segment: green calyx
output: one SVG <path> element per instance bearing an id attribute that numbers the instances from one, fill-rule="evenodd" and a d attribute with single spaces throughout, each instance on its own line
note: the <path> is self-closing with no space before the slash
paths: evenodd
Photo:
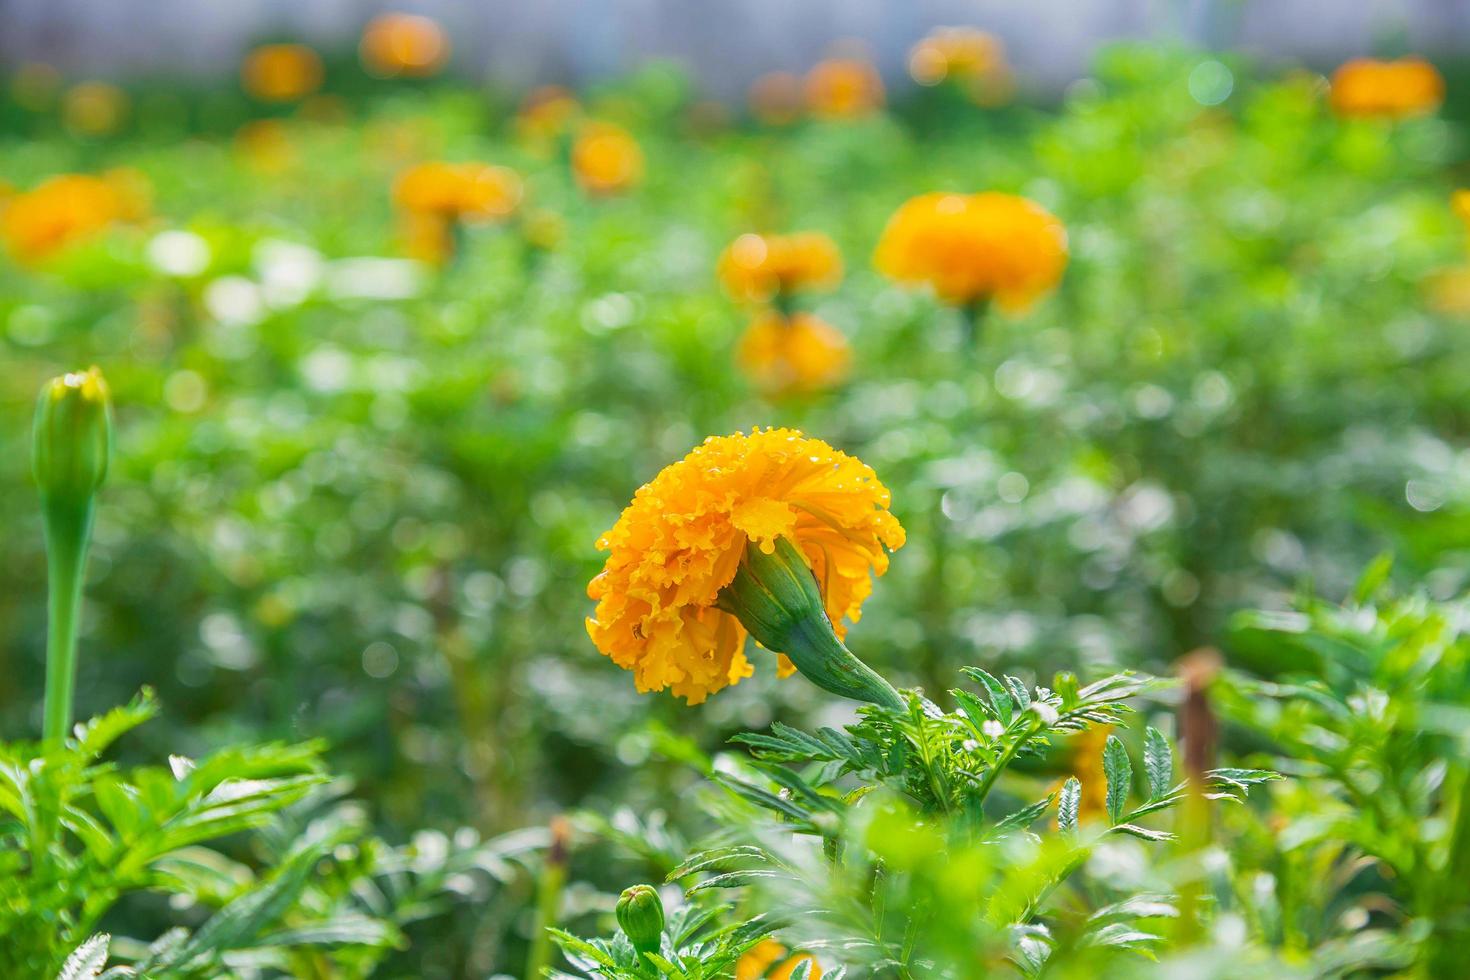
<path id="1" fill-rule="evenodd" d="M 622 892 L 615 906 L 615 916 L 620 927 L 638 953 L 659 953 L 661 946 L 661 941 L 664 924 L 664 909 L 656 890 L 651 885 L 641 884 L 630 887 Z"/>
<path id="2" fill-rule="evenodd" d="M 776 540 L 774 550 L 767 554 L 756 542 L 749 542 L 734 579 L 721 591 L 716 605 L 736 616 L 749 633 L 766 649 L 786 655 L 805 677 L 822 689 L 849 698 L 901 710 L 904 703 L 895 689 L 882 677 L 853 655 L 835 634 L 814 575 L 795 545 L 783 536 Z"/>

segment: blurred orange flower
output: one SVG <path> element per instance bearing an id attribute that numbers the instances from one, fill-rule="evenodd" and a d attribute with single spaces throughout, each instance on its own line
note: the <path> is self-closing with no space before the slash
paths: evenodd
<path id="1" fill-rule="evenodd" d="M 486 222 L 504 219 L 514 212 L 523 195 L 523 182 L 517 173 L 509 168 L 478 163 L 452 163 L 435 161 L 419 164 L 401 173 L 393 188 L 393 200 L 398 207 L 412 213 L 437 215 L 443 218 L 471 222 Z"/>
<path id="2" fill-rule="evenodd" d="M 819 962 L 809 953 L 798 953 L 780 962 L 789 950 L 774 939 L 767 938 L 743 955 L 737 963 L 735 971 L 735 980 L 788 980 L 797 967 L 804 961 L 810 961 L 810 980 L 821 980 L 822 972 Z"/>
<path id="3" fill-rule="evenodd" d="M 257 47 L 248 53 L 241 65 L 241 79 L 244 90 L 253 97 L 267 102 L 287 102 L 296 101 L 318 90 L 323 82 L 324 71 L 321 59 L 312 49 L 300 44 L 270 44 Z"/>
<path id="4" fill-rule="evenodd" d="M 135 173 L 114 171 L 101 176 L 78 174 L 56 175 L 27 192 L 16 194 L 6 200 L 0 214 L 0 236 L 13 258 L 21 264 L 35 265 L 62 251 L 69 246 L 93 237 L 114 224 L 140 218 L 146 213 L 146 187 Z"/>
<path id="5" fill-rule="evenodd" d="M 825 118 L 855 118 L 871 114 L 884 104 L 884 88 L 881 79 L 871 62 L 854 58 L 826 59 L 811 69 L 805 80 L 805 95 L 807 104 L 814 115 Z"/>
<path id="6" fill-rule="evenodd" d="M 769 312 L 758 317 L 748 326 L 739 343 L 736 354 L 736 363 L 756 386 L 771 395 L 809 394 L 832 388 L 847 379 L 851 363 L 851 349 L 845 336 L 840 330 L 811 314 L 798 313 L 789 317 L 777 312 Z"/>
<path id="7" fill-rule="evenodd" d="M 68 90 L 63 98 L 62 113 L 66 126 L 74 132 L 87 136 L 104 136 L 114 133 L 120 128 L 130 109 L 130 101 L 126 93 L 113 84 L 97 81 L 79 83 Z"/>
<path id="8" fill-rule="evenodd" d="M 589 122 L 582 126 L 572 147 L 572 166 L 576 179 L 585 192 L 596 194 L 611 194 L 626 190 L 638 183 L 643 174 L 644 161 L 642 152 L 637 142 L 627 131 L 616 125 L 604 122 Z"/>
<path id="9" fill-rule="evenodd" d="M 369 73 L 381 77 L 423 78 L 437 74 L 447 62 L 450 52 L 450 44 L 442 28 L 433 20 L 427 17 L 403 13 L 386 13 L 371 20 L 364 29 L 359 47 L 361 61 Z"/>
<path id="10" fill-rule="evenodd" d="M 749 233 L 740 236 L 723 251 L 717 263 L 717 275 L 729 295 L 738 301 L 761 302 L 805 288 L 830 287 L 840 281 L 843 269 L 840 253 L 831 238 L 819 232 L 804 232 L 786 235 L 761 235 Z"/>
<path id="11" fill-rule="evenodd" d="M 515 124 L 518 135 L 525 139 L 533 141 L 547 141 L 559 136 L 567 130 L 571 122 L 581 111 L 579 103 L 570 91 L 558 85 L 547 85 L 536 88 L 527 95 L 516 117 Z"/>
<path id="12" fill-rule="evenodd" d="M 776 71 L 761 75 L 751 85 L 748 92 L 748 102 L 752 115 L 759 121 L 768 125 L 786 125 L 798 119 L 803 109 L 804 99 L 801 79 L 789 72 Z"/>
<path id="13" fill-rule="evenodd" d="M 898 282 L 926 284 L 946 303 L 965 306 L 994 299 L 1003 309 L 1021 310 L 1057 284 L 1069 258 L 1065 228 L 1051 213 L 1025 198 L 990 191 L 972 195 L 933 193 L 915 197 L 900 207 L 890 219 L 875 251 L 877 269 Z"/>
<path id="14" fill-rule="evenodd" d="M 1409 57 L 1391 61 L 1368 59 L 1354 59 L 1340 66 L 1332 77 L 1330 98 L 1332 108 L 1337 115 L 1350 118 L 1403 118 L 1432 112 L 1444 101 L 1445 80 L 1433 65 L 1421 58 Z"/>
<path id="15" fill-rule="evenodd" d="M 968 27 L 940 27 L 923 39 L 911 50 L 908 64 L 911 77 L 921 85 L 933 86 L 949 80 L 961 84 L 972 97 L 983 104 L 997 104 L 1011 95 L 1014 85 L 1002 42 L 991 33 Z"/>
<path id="16" fill-rule="evenodd" d="M 398 233 L 403 252 L 409 257 L 430 265 L 443 266 L 453 258 L 455 253 L 454 220 L 439 213 L 406 211 L 399 216 Z"/>

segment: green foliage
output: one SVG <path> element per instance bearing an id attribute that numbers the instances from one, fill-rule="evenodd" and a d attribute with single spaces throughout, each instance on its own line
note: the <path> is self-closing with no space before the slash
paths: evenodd
<path id="1" fill-rule="evenodd" d="M 481 867 L 506 876 L 506 862 L 525 855 L 541 841 L 523 834 L 481 844 L 470 839 L 436 856 L 374 840 L 362 809 L 341 799 L 343 791 L 322 771 L 319 744 L 234 747 L 197 761 L 172 755 L 168 767 L 120 767 L 102 758 L 114 742 L 157 713 L 152 695 L 146 691 L 132 702 L 79 726 L 63 743 L 0 745 L 0 927 L 0 972 L 15 976 L 205 978 L 245 976 L 264 970 L 307 976 L 328 955 L 342 976 L 366 976 L 385 955 L 403 943 L 402 927 L 442 909 L 453 897 L 454 879 Z M 166 895 L 192 925 L 174 925 L 150 941 L 112 937 L 98 929 L 118 907 L 147 893 Z M 128 962 L 103 971 L 110 951 Z M 251 849 L 238 847 L 241 834 L 250 834 Z"/>

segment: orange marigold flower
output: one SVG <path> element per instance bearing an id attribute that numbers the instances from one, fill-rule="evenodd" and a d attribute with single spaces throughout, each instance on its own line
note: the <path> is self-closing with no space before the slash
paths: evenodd
<path id="1" fill-rule="evenodd" d="M 79 83 L 68 90 L 63 98 L 62 112 L 67 128 L 83 136 L 105 136 L 116 132 L 122 125 L 130 110 L 130 101 L 126 93 L 116 86 L 106 82 L 93 81 Z"/>
<path id="2" fill-rule="evenodd" d="M 874 579 L 888 568 L 887 550 L 902 546 L 905 532 L 889 511 L 890 493 L 868 466 L 822 442 L 786 428 L 711 438 L 639 489 L 614 526 L 597 543 L 609 555 L 601 573 L 589 583 L 588 594 L 598 604 L 586 627 L 598 649 L 633 675 L 640 692 L 668 690 L 694 704 L 754 673 L 744 654 L 746 623 L 717 602 L 745 566 L 747 547 L 761 555 L 793 555 L 813 573 L 829 625 L 841 634 L 844 620 L 857 621 Z M 787 677 L 795 668 L 781 656 L 777 673 Z"/>
<path id="3" fill-rule="evenodd" d="M 789 317 L 776 312 L 761 315 L 751 323 L 740 340 L 736 356 L 737 364 L 758 387 L 773 395 L 814 393 L 834 387 L 846 379 L 850 368 L 852 355 L 847 339 L 841 331 L 813 315 L 801 312 Z"/>
<path id="4" fill-rule="evenodd" d="M 432 212 L 405 212 L 399 218 L 398 235 L 404 255 L 430 265 L 441 266 L 448 264 L 455 254 L 454 222 L 452 218 Z"/>
<path id="5" fill-rule="evenodd" d="M 71 174 L 52 177 L 31 190 L 11 196 L 0 215 L 0 237 L 15 260 L 23 264 L 36 264 L 74 244 L 93 237 L 112 225 L 141 217 L 145 209 L 146 192 L 135 175 L 117 171 L 103 176 Z"/>
<path id="6" fill-rule="evenodd" d="M 810 980 L 820 980 L 822 972 L 819 962 L 810 953 L 798 953 L 783 960 L 789 950 L 776 940 L 767 938 L 744 954 L 737 963 L 735 971 L 735 980 L 788 980 L 799 965 L 805 961 L 810 961 Z"/>
<path id="7" fill-rule="evenodd" d="M 912 198 L 895 212 L 881 236 L 874 258 L 877 268 L 895 281 L 930 285 L 943 301 L 962 306 L 992 300 L 1009 310 L 1023 309 L 1058 283 L 1068 259 L 1066 232 L 1061 223 L 1042 207 L 1027 199 L 1002 193 L 988 192 L 972 195 L 933 193 Z"/>
<path id="8" fill-rule="evenodd" d="M 938 28 L 911 49 L 908 65 L 911 77 L 921 85 L 934 86 L 949 80 L 961 84 L 975 100 L 985 105 L 996 105 L 1009 98 L 1014 88 L 1013 76 L 1001 40 L 988 32 L 966 27 Z"/>
<path id="9" fill-rule="evenodd" d="M 799 118 L 803 107 L 803 90 L 801 80 L 794 74 L 782 70 L 761 75 L 751 85 L 748 92 L 748 102 L 752 115 L 759 121 L 768 125 L 786 125 Z"/>
<path id="10" fill-rule="evenodd" d="M 1432 112 L 1444 101 L 1445 80 L 1433 65 L 1421 58 L 1410 57 L 1391 61 L 1355 59 L 1341 65 L 1332 76 L 1330 97 L 1332 108 L 1339 116 L 1353 118 L 1403 118 Z"/>
<path id="11" fill-rule="evenodd" d="M 301 44 L 270 44 L 257 47 L 247 54 L 241 66 L 242 86 L 248 94 L 260 100 L 272 102 L 289 102 L 298 100 L 320 89 L 324 76 L 322 61 L 315 51 Z"/>
<path id="12" fill-rule="evenodd" d="M 433 20 L 427 17 L 402 13 L 387 13 L 374 18 L 365 26 L 359 47 L 360 60 L 369 72 L 380 77 L 394 78 L 398 77 L 421 78 L 437 74 L 449 59 L 450 45 L 442 28 Z"/>
<path id="13" fill-rule="evenodd" d="M 863 59 L 841 58 L 825 60 L 813 67 L 805 79 L 805 95 L 807 104 L 814 115 L 826 118 L 853 118 L 869 115 L 884 104 L 884 88 L 881 78 L 871 63 Z"/>
<path id="14" fill-rule="evenodd" d="M 585 192 L 596 194 L 610 194 L 624 191 L 635 185 L 642 177 L 644 164 L 643 155 L 636 140 L 625 130 L 613 124 L 604 122 L 589 122 L 581 128 L 572 149 L 572 166 L 576 179 Z"/>
<path id="15" fill-rule="evenodd" d="M 523 184 L 519 176 L 508 168 L 477 163 L 427 162 L 410 168 L 400 175 L 393 188 L 394 201 L 403 210 L 423 214 L 431 214 L 454 220 L 481 222 L 504 219 L 514 212 L 523 195 Z"/>
<path id="16" fill-rule="evenodd" d="M 737 301 L 764 302 L 780 294 L 788 294 L 799 289 L 834 286 L 842 276 L 842 257 L 831 238 L 819 232 L 804 232 L 787 235 L 761 235 L 749 233 L 740 236 L 723 251 L 717 263 L 717 274 L 726 291 Z"/>

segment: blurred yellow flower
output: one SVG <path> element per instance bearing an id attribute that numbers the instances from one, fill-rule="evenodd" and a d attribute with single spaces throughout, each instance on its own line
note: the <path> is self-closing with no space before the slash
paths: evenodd
<path id="1" fill-rule="evenodd" d="M 103 136 L 112 134 L 120 128 L 127 116 L 130 108 L 130 101 L 126 93 L 113 84 L 97 81 L 81 82 L 71 87 L 63 98 L 62 113 L 66 126 L 75 133 L 87 136 Z"/>
<path id="2" fill-rule="evenodd" d="M 929 285 L 944 302 L 964 306 L 993 300 L 1010 311 L 1022 310 L 1058 283 L 1068 260 L 1067 240 L 1064 227 L 1052 214 L 1026 198 L 993 192 L 968 195 L 933 192 L 910 199 L 895 212 L 881 236 L 874 258 L 879 271 L 899 282 Z"/>
<path id="3" fill-rule="evenodd" d="M 609 556 L 601 573 L 589 583 L 588 594 L 598 605 L 586 626 L 597 648 L 633 675 L 640 692 L 668 690 L 694 704 L 754 673 L 744 654 L 747 631 L 735 615 L 716 606 L 721 591 L 734 579 L 749 542 L 770 555 L 781 538 L 792 544 L 814 572 L 824 607 L 840 637 L 844 619 L 857 620 L 876 576 L 888 569 L 888 551 L 904 544 L 904 531 L 889 511 L 890 493 L 866 464 L 796 430 L 773 429 L 710 438 L 639 489 L 616 523 L 597 543 Z M 795 668 L 781 656 L 777 673 L 787 677 Z"/>
<path id="4" fill-rule="evenodd" d="M 840 281 L 843 269 L 841 256 L 831 238 L 819 232 L 804 232 L 786 235 L 761 235 L 750 233 L 741 235 L 722 252 L 717 262 L 717 275 L 728 294 L 738 301 L 761 302 L 802 289 L 834 286 Z"/>
<path id="5" fill-rule="evenodd" d="M 810 394 L 832 388 L 846 379 L 851 365 L 851 349 L 845 336 L 840 330 L 811 314 L 797 313 L 789 317 L 778 312 L 769 312 L 753 320 L 741 338 L 736 353 L 737 364 L 756 385 L 769 394 L 776 395 Z"/>
<path id="6" fill-rule="evenodd" d="M 960 27 L 937 28 L 911 49 L 908 65 L 911 77 L 921 85 L 932 86 L 948 81 L 959 82 L 973 98 L 985 104 L 997 104 L 1010 96 L 1013 90 L 1013 81 L 1002 42 L 992 34 L 974 28 Z"/>
<path id="7" fill-rule="evenodd" d="M 752 83 L 748 91 L 748 104 L 754 118 L 767 125 L 786 125 L 800 118 L 804 105 L 802 80 L 794 74 L 782 70 L 761 75 Z"/>
<path id="8" fill-rule="evenodd" d="M 830 119 L 853 118 L 869 115 L 882 107 L 884 100 L 884 89 L 882 81 L 873 65 L 865 60 L 853 58 L 838 58 L 822 61 L 810 70 L 805 81 L 805 96 L 807 105 L 814 115 Z"/>
<path id="9" fill-rule="evenodd" d="M 819 962 L 809 953 L 797 953 L 782 961 L 788 951 L 782 944 L 768 937 L 743 955 L 737 963 L 735 971 L 735 980 L 788 980 L 797 967 L 804 961 L 810 961 L 810 980 L 821 980 L 822 972 Z"/>
<path id="10" fill-rule="evenodd" d="M 114 171 L 102 176 L 71 174 L 52 177 L 29 191 L 16 194 L 6 200 L 0 214 L 0 236 L 13 258 L 19 263 L 33 265 L 42 262 L 73 244 L 87 240 L 114 224 L 142 217 L 146 210 L 146 188 L 137 175 L 123 171 Z"/>
<path id="11" fill-rule="evenodd" d="M 1362 58 L 1349 61 L 1338 68 L 1332 77 L 1330 99 L 1333 110 L 1340 116 L 1352 118 L 1400 118 L 1432 112 L 1442 103 L 1445 95 L 1445 80 L 1434 66 L 1421 58 L 1409 57 L 1391 61 Z"/>
<path id="12" fill-rule="evenodd" d="M 371 20 L 364 29 L 359 47 L 360 59 L 368 72 L 379 77 L 394 78 L 422 78 L 437 74 L 447 62 L 450 52 L 450 44 L 443 30 L 434 20 L 423 16 L 395 12 L 383 14 Z"/>
<path id="13" fill-rule="evenodd" d="M 621 127 L 605 122 L 589 122 L 582 126 L 573 145 L 571 162 L 575 177 L 585 192 L 596 194 L 611 194 L 629 189 L 641 180 L 644 164 L 642 151 L 633 137 Z"/>
<path id="14" fill-rule="evenodd" d="M 270 44 L 257 47 L 248 53 L 241 65 L 241 80 L 243 89 L 252 97 L 269 102 L 287 102 L 296 101 L 318 90 L 323 82 L 324 72 L 322 61 L 315 51 L 301 44 Z"/>
<path id="15" fill-rule="evenodd" d="M 393 188 L 394 203 L 400 208 L 411 213 L 436 215 L 447 219 L 471 222 L 484 222 L 504 219 L 514 212 L 523 195 L 523 182 L 517 173 L 509 168 L 478 163 L 452 163 L 435 161 L 419 164 L 401 173 Z"/>
<path id="16" fill-rule="evenodd" d="M 1451 205 L 1453 212 L 1465 227 L 1470 232 L 1470 190 L 1460 189 L 1453 192 L 1451 196 Z"/>

